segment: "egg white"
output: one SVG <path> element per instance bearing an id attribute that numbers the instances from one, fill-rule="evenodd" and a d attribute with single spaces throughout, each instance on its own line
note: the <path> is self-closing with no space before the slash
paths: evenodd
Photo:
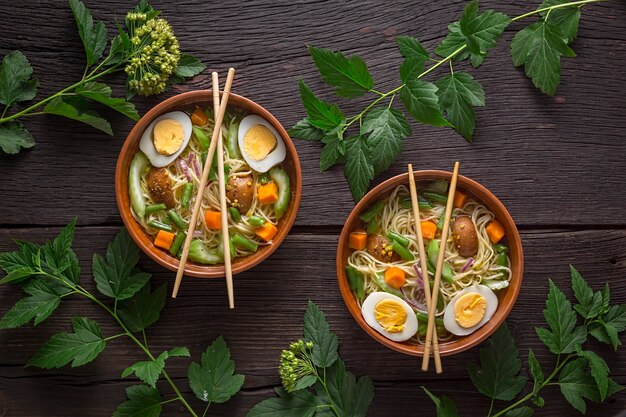
<path id="1" fill-rule="evenodd" d="M 183 151 L 186 147 L 192 134 L 192 125 L 191 120 L 187 114 L 181 111 L 174 111 L 162 115 L 156 118 L 144 131 L 140 140 L 139 147 L 142 152 L 146 155 L 153 166 L 158 168 L 166 166 L 175 160 Z M 155 124 L 164 119 L 173 119 L 180 123 L 183 128 L 183 140 L 180 149 L 173 154 L 168 156 L 158 153 L 155 147 L 154 147 L 152 135 Z"/>
<path id="2" fill-rule="evenodd" d="M 418 329 L 418 321 L 415 313 L 408 303 L 395 295 L 384 292 L 373 292 L 364 301 L 361 308 L 363 317 L 369 326 L 384 336 L 391 340 L 399 342 L 408 340 L 416 334 Z M 396 301 L 400 303 L 407 313 L 407 318 L 402 331 L 397 333 L 390 333 L 381 326 L 376 319 L 374 310 L 377 304 L 382 301 L 387 299 Z"/>
<path id="3" fill-rule="evenodd" d="M 282 162 L 286 156 L 286 149 L 285 144 L 282 138 L 276 130 L 271 124 L 261 117 L 256 115 L 248 115 L 241 120 L 238 132 L 238 144 L 242 155 L 246 162 L 251 168 L 260 173 L 264 173 L 268 171 L 274 166 Z M 244 146 L 244 138 L 249 129 L 258 124 L 266 126 L 275 137 L 277 142 L 275 148 L 263 159 L 259 161 L 255 161 L 246 154 Z"/>
<path id="4" fill-rule="evenodd" d="M 451 333 L 458 336 L 464 336 L 472 333 L 481 327 L 492 318 L 498 306 L 498 298 L 492 290 L 486 286 L 482 285 L 474 285 L 461 290 L 448 304 L 445 310 L 443 320 L 445 328 Z M 454 307 L 458 299 L 468 293 L 477 293 L 486 299 L 486 307 L 485 314 L 479 323 L 469 328 L 461 327 L 456 321 Z"/>

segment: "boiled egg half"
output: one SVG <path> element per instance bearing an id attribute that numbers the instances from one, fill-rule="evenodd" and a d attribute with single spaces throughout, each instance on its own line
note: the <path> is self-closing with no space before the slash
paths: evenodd
<path id="1" fill-rule="evenodd" d="M 286 148 L 283 140 L 276 130 L 271 124 L 261 117 L 256 115 L 250 115 L 243 118 L 239 125 L 238 136 L 238 144 L 244 159 L 249 166 L 256 171 L 262 173 L 269 171 L 269 169 L 283 161 L 286 156 Z"/>
<path id="2" fill-rule="evenodd" d="M 464 289 L 455 295 L 446 307 L 443 320 L 445 328 L 451 333 L 458 336 L 464 336 L 472 333 L 481 327 L 491 319 L 498 307 L 498 299 L 494 292 L 486 286 L 482 285 L 474 285 Z"/>
<path id="3" fill-rule="evenodd" d="M 139 145 L 140 150 L 146 155 L 153 166 L 158 168 L 164 167 L 174 161 L 186 147 L 192 134 L 192 125 L 191 120 L 186 113 L 179 111 L 174 111 L 162 115 L 158 117 L 147 127 L 142 136 Z"/>
<path id="4" fill-rule="evenodd" d="M 362 314 L 368 325 L 381 334 L 391 340 L 400 342 L 408 340 L 415 335 L 418 329 L 418 323 L 416 315 L 410 306 L 402 299 L 392 294 L 384 292 L 374 292 L 369 295 L 362 304 Z"/>

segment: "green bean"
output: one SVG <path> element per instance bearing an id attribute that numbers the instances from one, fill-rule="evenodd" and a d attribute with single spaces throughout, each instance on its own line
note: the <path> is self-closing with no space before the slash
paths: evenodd
<path id="1" fill-rule="evenodd" d="M 265 225 L 266 221 L 264 218 L 257 216 L 251 216 L 248 218 L 248 222 L 252 225 L 257 227 L 261 227 Z"/>
<path id="2" fill-rule="evenodd" d="M 375 205 L 370 208 L 367 212 L 363 213 L 360 217 L 361 220 L 367 223 L 371 221 L 383 210 L 384 206 L 384 201 L 378 201 Z"/>
<path id="3" fill-rule="evenodd" d="M 421 195 L 430 202 L 446 203 L 447 201 L 447 196 L 432 192 L 426 191 Z"/>
<path id="4" fill-rule="evenodd" d="M 239 234 L 234 234 L 232 237 L 232 241 L 234 245 L 242 249 L 248 250 L 249 251 L 256 252 L 258 249 L 258 244 L 255 242 Z"/>
<path id="5" fill-rule="evenodd" d="M 189 208 L 189 205 L 192 193 L 193 188 L 193 184 L 191 183 L 186 183 L 183 189 L 183 193 L 181 199 L 181 206 L 184 208 Z"/>
<path id="6" fill-rule="evenodd" d="M 375 234 L 378 230 L 380 226 L 380 223 L 376 218 L 368 223 L 366 230 L 367 234 L 370 235 Z"/>
<path id="7" fill-rule="evenodd" d="M 427 331 L 428 316 L 424 313 L 418 312 L 416 314 L 418 321 L 418 331 L 421 336 L 425 336 Z M 435 317 L 434 321 L 438 336 L 442 336 L 446 334 L 445 325 L 444 327 L 443 320 L 439 317 Z"/>
<path id="8" fill-rule="evenodd" d="M 152 205 L 150 205 L 145 208 L 145 214 L 146 216 L 166 209 L 166 205 L 162 203 L 158 204 Z"/>
<path id="9" fill-rule="evenodd" d="M 206 151 L 202 151 L 201 154 L 202 167 L 204 168 L 208 156 L 208 152 Z"/>
<path id="10" fill-rule="evenodd" d="M 431 209 L 432 205 L 425 198 L 421 196 L 418 196 L 418 205 L 419 209 Z M 406 197 L 401 201 L 401 205 L 405 208 L 409 209 L 412 208 L 412 201 L 410 197 Z"/>
<path id="11" fill-rule="evenodd" d="M 494 244 L 493 247 L 494 250 L 499 253 L 506 253 L 508 252 L 508 248 L 506 245 L 502 244 Z"/>
<path id="12" fill-rule="evenodd" d="M 175 210 L 171 209 L 167 211 L 167 215 L 168 217 L 172 222 L 177 227 L 182 230 L 184 230 L 187 228 L 187 224 L 180 216 Z"/>
<path id="13" fill-rule="evenodd" d="M 400 243 L 398 241 L 394 240 L 392 243 L 392 247 L 395 252 L 404 260 L 406 261 L 410 261 L 415 260 L 415 258 L 413 254 L 405 247 Z"/>
<path id="14" fill-rule="evenodd" d="M 229 210 L 229 212 L 233 221 L 236 223 L 238 223 L 241 219 L 241 215 L 238 209 L 234 207 L 230 207 Z"/>
<path id="15" fill-rule="evenodd" d="M 210 142 L 209 138 L 205 131 L 201 128 L 197 126 L 193 126 L 193 133 L 196 138 L 200 144 L 202 149 L 205 150 L 209 149 Z"/>
<path id="16" fill-rule="evenodd" d="M 226 146 L 230 159 L 243 159 L 238 145 L 238 138 L 239 122 L 233 122 L 230 126 L 228 130 L 227 138 L 226 142 Z"/>
<path id="17" fill-rule="evenodd" d="M 444 221 L 445 214 L 442 214 L 439 219 L 437 224 L 437 228 L 438 230 L 442 230 L 443 229 Z"/>
<path id="18" fill-rule="evenodd" d="M 169 251 L 173 256 L 177 256 L 178 253 L 184 241 L 186 236 L 184 232 L 180 231 L 176 235 L 172 244 Z"/>
<path id="19" fill-rule="evenodd" d="M 261 173 L 259 177 L 259 183 L 263 185 L 267 184 L 270 180 L 269 175 L 266 173 Z"/>
<path id="20" fill-rule="evenodd" d="M 408 238 L 392 230 L 389 230 L 387 236 L 390 240 L 395 241 L 402 245 L 402 246 L 406 247 L 408 246 L 410 242 Z"/>
<path id="21" fill-rule="evenodd" d="M 169 232 L 173 232 L 173 227 L 170 225 L 160 222 L 153 220 L 151 220 L 147 222 L 148 226 L 155 229 L 162 230 Z"/>
<path id="22" fill-rule="evenodd" d="M 429 244 L 427 250 L 427 254 L 428 260 L 432 265 L 433 268 L 435 268 L 437 263 L 439 254 L 440 246 L 440 242 L 436 239 L 432 239 Z M 449 263 L 444 260 L 442 268 L 441 275 L 444 280 L 449 283 L 454 283 L 454 273 Z"/>
<path id="23" fill-rule="evenodd" d="M 361 300 L 365 297 L 364 284 L 364 278 L 362 274 L 353 267 L 347 264 L 346 268 L 346 273 L 348 281 L 350 287 L 355 293 L 358 299 Z"/>

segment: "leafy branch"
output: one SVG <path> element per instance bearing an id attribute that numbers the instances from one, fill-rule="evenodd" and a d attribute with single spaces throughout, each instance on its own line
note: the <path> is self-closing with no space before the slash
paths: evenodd
<path id="1" fill-rule="evenodd" d="M 104 21 L 95 22 L 88 8 L 79 0 L 69 0 L 86 56 L 86 64 L 82 78 L 77 82 L 13 114 L 7 115 L 9 109 L 18 103 L 33 100 L 37 94 L 38 80 L 33 77 L 33 70 L 24 54 L 17 49 L 4 57 L 0 66 L 0 104 L 5 105 L 0 117 L 0 149 L 7 154 L 16 154 L 23 148 L 32 148 L 36 143 L 19 119 L 40 114 L 52 114 L 83 122 L 112 136 L 113 132 L 109 122 L 90 108 L 89 103 L 95 102 L 110 108 L 134 120 L 140 119 L 135 107 L 129 100 L 136 94 L 149 95 L 161 93 L 169 86 L 196 75 L 206 68 L 196 57 L 180 53 L 178 41 L 170 25 L 144 0 L 140 0 L 139 4 L 125 16 L 125 30 L 118 24 L 118 34 L 108 42 Z M 126 72 L 126 98 L 113 97 L 109 85 L 95 81 L 102 77 L 120 71 Z M 108 43 L 109 47 L 108 55 L 103 56 Z"/>
<path id="2" fill-rule="evenodd" d="M 323 142 L 323 146 L 320 156 L 320 171 L 324 171 L 338 163 L 344 163 L 344 171 L 355 202 L 362 198 L 374 177 L 387 170 L 402 152 L 404 141 L 411 133 L 411 129 L 403 111 L 392 107 L 397 95 L 407 112 L 418 122 L 435 126 L 451 127 L 471 143 L 475 125 L 475 108 L 485 106 L 485 97 L 482 85 L 467 72 L 454 70 L 454 64 L 467 59 L 475 69 L 482 64 L 489 50 L 494 47 L 504 30 L 513 22 L 533 16 L 540 16 L 538 20 L 518 32 L 511 42 L 511 56 L 515 67 L 523 66 L 526 74 L 539 90 L 553 96 L 560 82 L 560 57 L 575 57 L 575 53 L 568 45 L 576 38 L 582 6 L 605 0 L 545 0 L 536 10 L 511 18 L 505 14 L 489 9 L 479 14 L 478 1 L 474 0 L 466 6 L 459 20 L 448 25 L 449 33 L 434 51 L 434 58 L 417 39 L 409 36 L 400 36 L 395 39 L 403 60 L 399 68 L 401 84 L 385 93 L 374 88 L 374 82 L 363 59 L 355 54 L 350 59 L 340 52 L 309 46 L 309 52 L 325 83 L 335 87 L 336 96 L 347 98 L 359 97 L 369 93 L 376 96 L 363 110 L 348 118 L 337 105 L 319 99 L 301 79 L 300 94 L 307 116 L 290 129 L 290 135 L 306 140 Z M 448 67 L 450 73 L 432 82 L 423 79 L 441 67 Z M 351 135 L 352 128 L 357 126 L 358 130 Z"/>
<path id="3" fill-rule="evenodd" d="M 147 417 L 159 417 L 163 404 L 176 401 L 181 403 L 193 417 L 199 416 L 184 397 L 165 369 L 167 359 L 178 357 L 189 357 L 190 353 L 187 347 L 175 347 L 156 355 L 148 346 L 145 330 L 157 321 L 165 304 L 166 284 L 151 290 L 150 275 L 138 269 L 139 251 L 126 231 L 122 230 L 109 245 L 105 257 L 93 254 L 93 275 L 98 291 L 112 300 L 112 305 L 102 301 L 79 284 L 80 269 L 77 258 L 71 247 L 73 239 L 75 222 L 71 222 L 53 241 L 41 245 L 16 240 L 19 250 L 0 254 L 0 267 L 6 274 L 0 284 L 20 284 L 27 296 L 17 302 L 0 320 L 0 329 L 21 327 L 33 321 L 36 326 L 52 315 L 63 299 L 71 295 L 79 295 L 97 304 L 120 328 L 122 332 L 107 336 L 103 335 L 98 322 L 86 317 L 73 317 L 72 332 L 54 334 L 26 364 L 43 368 L 59 368 L 71 363 L 72 367 L 81 366 L 94 360 L 103 352 L 108 342 L 121 337 L 128 337 L 149 359 L 137 362 L 122 371 L 122 378 L 134 375 L 145 384 L 132 386 L 126 389 L 127 400 L 118 406 L 113 417 L 128 417 L 140 415 Z M 244 377 L 235 373 L 235 366 L 225 341 L 219 336 L 202 355 L 200 363 L 191 362 L 188 372 L 189 385 L 197 397 L 208 405 L 228 401 L 243 385 Z M 164 399 L 155 385 L 162 375 L 174 393 L 172 398 Z"/>

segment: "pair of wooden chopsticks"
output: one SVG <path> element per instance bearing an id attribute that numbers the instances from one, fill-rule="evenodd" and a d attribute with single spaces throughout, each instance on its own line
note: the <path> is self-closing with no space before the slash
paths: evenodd
<path id="1" fill-rule="evenodd" d="M 449 189 L 441 238 L 441 242 L 437 262 L 432 292 L 430 288 L 427 264 L 426 251 L 424 245 L 419 213 L 418 199 L 412 165 L 408 165 L 409 180 L 412 204 L 419 250 L 424 290 L 428 312 L 428 319 L 426 339 L 422 364 L 422 370 L 427 372 L 429 365 L 430 358 L 431 342 L 433 347 L 433 355 L 435 359 L 435 365 L 436 373 L 440 374 L 442 370 L 437 334 L 435 330 L 434 322 L 439 289 L 445 252 L 445 247 L 449 231 L 449 226 L 458 176 L 459 162 L 455 162 Z"/>
<path id="2" fill-rule="evenodd" d="M 196 226 L 204 192 L 208 179 L 215 151 L 218 150 L 218 177 L 223 245 L 224 258 L 229 304 L 230 309 L 234 308 L 234 300 L 229 238 L 227 218 L 225 187 L 223 150 L 222 141 L 222 125 L 227 106 L 235 71 L 230 67 L 227 77 L 222 97 L 221 104 L 219 98 L 219 84 L 217 72 L 212 73 L 212 84 L 215 123 L 212 137 L 197 193 L 179 265 L 173 290 L 172 297 L 176 298 L 182 279 L 189 252 L 189 248 L 193 238 L 193 233 Z"/>

